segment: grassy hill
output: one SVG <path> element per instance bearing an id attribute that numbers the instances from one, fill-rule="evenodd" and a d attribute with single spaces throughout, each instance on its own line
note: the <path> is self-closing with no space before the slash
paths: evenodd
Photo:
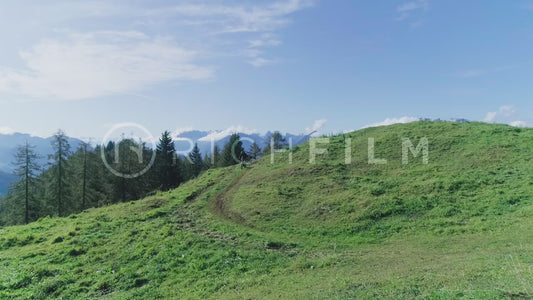
<path id="1" fill-rule="evenodd" d="M 320 148 L 328 148 L 328 153 L 316 157 L 316 164 L 309 164 L 309 143 L 293 148 L 291 164 L 287 153 L 276 154 L 274 165 L 268 156 L 243 169 L 239 166 L 208 171 L 177 189 L 141 200 L 87 211 L 67 218 L 47 218 L 31 224 L 0 229 L 0 298 L 52 298 L 99 297 L 104 299 L 199 298 L 233 299 L 282 298 L 293 299 L 410 298 L 531 298 L 533 292 L 533 130 L 478 123 L 417 122 L 409 124 L 372 128 L 330 138 L 329 144 L 320 144 Z M 409 165 L 402 165 L 402 138 L 410 138 L 416 146 L 422 136 L 429 140 L 429 164 L 411 156 Z M 368 137 L 375 138 L 375 156 L 389 161 L 383 165 L 368 165 Z M 347 139 L 351 140 L 351 165 L 344 164 Z"/>

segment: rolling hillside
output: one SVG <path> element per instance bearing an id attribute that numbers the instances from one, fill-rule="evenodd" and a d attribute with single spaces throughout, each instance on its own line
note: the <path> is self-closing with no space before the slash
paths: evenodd
<path id="1" fill-rule="evenodd" d="M 315 164 L 310 164 L 309 143 L 293 148 L 291 164 L 287 153 L 277 153 L 273 165 L 267 156 L 244 168 L 238 166 L 221 169 L 212 169 L 177 189 L 137 201 L 87 211 L 67 218 L 47 218 L 31 224 L 0 229 L 0 298 L 27 299 L 97 297 L 105 299 L 159 298 L 182 299 L 278 299 L 441 298 L 521 299 L 533 296 L 533 130 L 479 123 L 417 122 L 416 123 L 370 128 L 330 138 L 329 144 L 318 144 L 320 148 L 328 148 L 328 154 L 317 155 Z M 409 164 L 402 164 L 402 138 L 409 138 L 415 146 L 425 136 L 429 143 L 428 165 L 409 154 Z M 368 137 L 375 140 L 375 157 L 387 160 L 388 164 L 368 164 Z M 345 164 L 346 143 L 351 143 L 351 164 Z"/>

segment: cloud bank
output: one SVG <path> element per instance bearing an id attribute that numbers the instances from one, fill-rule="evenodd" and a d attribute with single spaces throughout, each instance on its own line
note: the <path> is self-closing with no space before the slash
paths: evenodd
<path id="1" fill-rule="evenodd" d="M 526 121 L 520 120 L 516 120 L 517 116 L 517 110 L 515 106 L 511 105 L 505 105 L 500 107 L 497 111 L 489 112 L 486 115 L 483 121 L 487 123 L 501 123 L 516 127 L 528 127 L 531 125 Z"/>
<path id="2" fill-rule="evenodd" d="M 396 118 L 388 118 L 381 122 L 379 122 L 367 125 L 361 128 L 375 127 L 382 126 L 386 126 L 394 124 L 399 124 L 399 123 L 403 124 L 418 121 L 420 120 L 420 118 L 407 116 L 402 116 L 404 117 Z"/>
<path id="3" fill-rule="evenodd" d="M 159 83 L 169 81 L 208 79 L 214 74 L 210 67 L 203 67 L 194 63 L 197 53 L 180 47 L 172 39 L 160 37 L 152 38 L 140 32 L 132 31 L 123 32 L 115 31 L 106 31 L 83 34 L 70 34 L 66 41 L 53 39 L 42 41 L 30 50 L 21 52 L 20 56 L 27 66 L 27 70 L 16 70 L 0 68 L 0 91 L 10 92 L 32 97 L 46 97 L 64 100 L 76 100 L 134 92 Z"/>
<path id="4" fill-rule="evenodd" d="M 54 32 L 44 39 L 31 41 L 20 49 L 10 49 L 8 44 L 4 50 L 19 56 L 21 65 L 7 67 L 0 62 L 0 92 L 25 96 L 37 99 L 79 100 L 112 95 L 135 93 L 161 83 L 204 80 L 215 77 L 215 67 L 205 62 L 214 57 L 227 59 L 237 56 L 253 67 L 264 67 L 280 61 L 268 55 L 267 48 L 278 47 L 283 44 L 275 32 L 291 23 L 291 14 L 313 5 L 312 0 L 289 0 L 270 2 L 250 2 L 238 0 L 232 2 L 196 1 L 184 1 L 151 5 L 140 2 L 52 2 L 47 5 L 36 4 L 28 8 L 33 19 L 20 20 L 21 24 L 28 21 Z M 125 31 L 123 22 L 134 23 L 136 31 Z M 87 31 L 87 24 L 91 24 L 92 30 Z"/>
<path id="5" fill-rule="evenodd" d="M 327 121 L 327 119 L 318 119 L 320 120 L 316 120 L 311 127 L 307 127 L 305 131 L 305 134 L 311 134 L 315 132 L 320 130 L 326 123 Z"/>
<path id="6" fill-rule="evenodd" d="M 217 141 L 235 133 L 252 134 L 254 134 L 259 133 L 255 130 L 246 128 L 242 126 L 232 126 L 228 128 L 227 129 L 218 131 L 214 131 L 210 133 L 206 136 L 199 139 L 198 141 L 210 142 L 211 140 Z"/>
<path id="7" fill-rule="evenodd" d="M 0 126 L 0 134 L 7 135 L 9 135 L 15 133 L 15 131 L 11 128 L 7 126 Z"/>

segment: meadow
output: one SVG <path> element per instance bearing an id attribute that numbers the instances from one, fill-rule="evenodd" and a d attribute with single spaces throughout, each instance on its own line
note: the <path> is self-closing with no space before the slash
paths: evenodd
<path id="1" fill-rule="evenodd" d="M 472 298 L 487 299 L 523 299 L 533 297 L 533 130 L 481 123 L 416 122 L 368 129 L 330 137 L 326 152 L 316 155 L 314 164 L 309 162 L 309 143 L 295 147 L 290 151 L 276 154 L 274 164 L 267 155 L 244 168 L 237 166 L 209 170 L 174 190 L 158 193 L 144 199 L 85 211 L 65 218 L 45 218 L 27 225 L 0 228 L 0 299 L 92 298 L 113 299 L 197 299 L 201 298 L 224 299 L 428 299 Z M 416 145 L 421 138 L 428 138 L 429 149 L 428 163 L 411 155 L 408 164 L 402 164 L 402 140 L 407 136 Z M 368 138 L 375 140 L 375 157 L 387 158 L 387 164 L 368 164 Z M 346 139 L 350 139 L 351 164 L 345 162 Z"/>

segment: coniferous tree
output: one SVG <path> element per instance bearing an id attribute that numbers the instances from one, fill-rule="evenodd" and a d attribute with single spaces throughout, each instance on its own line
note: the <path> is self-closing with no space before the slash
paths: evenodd
<path id="1" fill-rule="evenodd" d="M 252 159 L 256 159 L 260 156 L 261 150 L 261 149 L 255 141 L 254 141 L 250 148 L 250 156 Z"/>
<path id="2" fill-rule="evenodd" d="M 58 215 L 63 216 L 81 211 L 86 208 L 106 205 L 122 201 L 136 200 L 144 197 L 155 189 L 153 182 L 153 177 L 147 175 L 128 177 L 117 176 L 117 174 L 139 174 L 151 159 L 154 152 L 141 141 L 137 142 L 131 139 L 123 139 L 117 142 L 110 142 L 105 146 L 98 146 L 93 150 L 86 144 L 81 144 L 75 153 L 71 154 L 66 136 L 60 131 L 55 135 L 52 143 L 55 153 L 49 157 L 52 161 L 49 168 L 40 173 L 36 172 L 34 178 L 34 183 L 26 195 L 22 181 L 13 192 L 3 197 L 0 202 L 0 224 L 16 224 L 34 220 L 47 215 Z M 171 165 L 179 177 L 185 161 L 172 150 L 172 143 L 164 143 L 171 145 L 166 166 Z M 191 155 L 195 163 L 191 165 L 191 176 L 196 176 L 203 170 L 204 162 L 197 146 L 195 150 Z M 25 210 L 26 196 L 28 194 L 28 213 L 27 218 Z M 102 154 L 108 165 L 104 165 Z M 158 149 L 162 153 L 165 146 Z M 165 155 L 160 155 L 161 160 Z"/>
<path id="3" fill-rule="evenodd" d="M 264 149 L 263 154 L 268 154 L 272 152 L 273 151 L 281 149 L 287 145 L 286 139 L 283 136 L 279 131 L 275 131 L 269 136 L 268 140 L 268 144 Z"/>
<path id="4" fill-rule="evenodd" d="M 36 187 L 37 178 L 40 167 L 37 161 L 40 157 L 35 151 L 35 147 L 26 142 L 24 145 L 19 146 L 16 154 L 14 163 L 16 168 L 14 174 L 20 179 L 14 186 L 12 193 L 15 198 L 22 198 L 24 201 L 24 222 L 25 224 L 29 223 L 31 217 L 30 213 L 33 207 L 33 215 L 38 213 L 34 203 L 34 194 Z"/>
<path id="5" fill-rule="evenodd" d="M 212 167 L 211 164 L 211 158 L 207 153 L 204 155 L 203 162 L 203 170 L 207 170 L 211 168 Z"/>
<path id="6" fill-rule="evenodd" d="M 200 174 L 204 167 L 204 163 L 197 143 L 196 143 L 193 149 L 189 154 L 190 170 L 190 178 L 192 178 L 196 177 Z"/>
<path id="7" fill-rule="evenodd" d="M 188 180 L 188 172 L 187 165 L 188 161 L 186 158 L 180 157 L 176 152 L 173 159 L 173 163 L 178 172 L 180 183 L 180 184 L 185 181 Z"/>
<path id="8" fill-rule="evenodd" d="M 100 164 L 100 168 L 103 172 L 109 183 L 110 189 L 109 197 L 108 197 L 106 205 L 112 204 L 121 201 L 119 186 L 122 182 L 122 179 L 111 172 L 108 168 L 109 166 L 117 169 L 115 158 L 116 154 L 115 152 L 115 148 L 118 147 L 119 143 L 113 141 L 109 141 L 103 148 L 103 151 L 101 148 L 103 145 L 99 147 L 101 154 L 102 158 L 102 163 Z M 108 167 L 104 163 L 104 159 L 108 163 Z M 102 156 L 102 151 L 104 152 Z"/>
<path id="9" fill-rule="evenodd" d="M 2 227 L 7 225 L 10 223 L 6 220 L 7 214 L 7 206 L 6 204 L 7 196 L 0 196 L 0 227 Z"/>
<path id="10" fill-rule="evenodd" d="M 218 145 L 214 145 L 210 158 L 210 167 L 213 168 L 217 167 L 221 165 L 221 155 L 220 150 Z"/>
<path id="11" fill-rule="evenodd" d="M 82 209 L 85 209 L 87 206 L 87 183 L 88 163 L 88 152 L 87 154 L 88 148 L 88 143 L 82 142 L 80 149 L 81 150 L 83 155 L 82 176 Z"/>
<path id="12" fill-rule="evenodd" d="M 246 156 L 238 135 L 233 135 L 221 155 L 217 145 L 211 154 L 203 157 L 197 144 L 185 159 L 176 155 L 173 142 L 168 132 L 163 134 L 156 150 L 156 162 L 152 173 L 139 176 L 116 176 L 122 174 L 140 174 L 154 153 L 142 142 L 124 138 L 116 142 L 109 142 L 104 146 L 97 146 L 93 150 L 87 143 L 82 143 L 76 152 L 72 154 L 66 135 L 60 130 L 54 136 L 52 143 L 54 154 L 49 156 L 52 162 L 49 168 L 40 173 L 36 172 L 32 173 L 27 190 L 21 180 L 16 190 L 2 198 L 0 202 L 0 224 L 14 224 L 31 221 L 47 215 L 56 215 L 63 216 L 81 211 L 89 207 L 97 207 L 123 201 L 135 200 L 144 197 L 157 188 L 171 188 L 178 185 L 181 180 L 197 177 L 204 170 L 225 161 L 227 165 L 233 165 Z M 166 185 L 154 185 L 155 174 L 164 175 L 158 182 Z M 107 164 L 102 160 L 103 155 Z M 172 172 L 161 171 L 166 169 Z"/>
<path id="13" fill-rule="evenodd" d="M 276 131 L 272 134 L 271 139 L 273 140 L 274 144 L 274 149 L 280 149 L 286 146 L 287 144 L 285 139 L 279 131 Z"/>
<path id="14" fill-rule="evenodd" d="M 67 199 L 69 184 L 67 180 L 68 176 L 68 165 L 69 163 L 67 159 L 70 154 L 70 145 L 64 131 L 58 130 L 54 136 L 51 143 L 55 153 L 51 155 L 53 162 L 54 175 L 51 181 L 52 191 L 51 190 L 52 197 L 56 199 L 57 207 L 57 216 L 63 216 L 65 212 L 65 203 Z"/>
<path id="15" fill-rule="evenodd" d="M 113 155 L 114 159 L 113 169 L 119 173 L 119 176 L 114 176 L 116 197 L 119 201 L 124 202 L 137 199 L 137 195 L 142 194 L 141 192 L 143 189 L 142 185 L 137 184 L 138 180 L 129 177 L 142 170 L 142 166 L 141 165 L 144 160 L 144 145 L 131 139 L 122 138 L 115 146 Z"/>
<path id="16" fill-rule="evenodd" d="M 114 202 L 112 198 L 113 190 L 112 177 L 115 177 L 105 166 L 101 157 L 102 145 L 97 145 L 94 151 L 89 151 L 88 154 L 89 168 L 90 168 L 88 184 L 87 188 L 90 193 L 88 193 L 88 207 L 97 207 L 107 205 Z"/>
<path id="17" fill-rule="evenodd" d="M 0 225 L 10 225 L 21 224 L 24 218 L 23 213 L 21 210 L 20 203 L 22 201 L 16 199 L 15 195 L 13 193 L 9 193 L 0 199 Z"/>
<path id="18" fill-rule="evenodd" d="M 108 170 L 113 192 L 111 198 L 113 203 L 119 201 L 123 202 L 142 198 L 155 189 L 153 182 L 153 177 L 147 169 L 154 153 L 153 150 L 148 148 L 145 143 L 140 140 L 136 141 L 130 138 L 124 138 L 115 144 L 111 150 L 111 153 L 104 155 L 112 162 L 110 166 L 113 170 Z"/>
<path id="19" fill-rule="evenodd" d="M 68 160 L 70 165 L 70 169 L 74 171 L 74 176 L 71 177 L 70 182 L 73 194 L 73 199 L 77 199 L 76 203 L 72 203 L 71 211 L 81 211 L 90 207 L 95 206 L 97 190 L 100 188 L 96 186 L 95 181 L 99 181 L 98 184 L 101 184 L 105 186 L 105 183 L 100 181 L 100 177 L 97 165 L 100 158 L 91 148 L 88 142 L 81 142 L 77 151 L 70 156 Z"/>
<path id="20" fill-rule="evenodd" d="M 178 186 L 181 182 L 179 166 L 176 162 L 176 154 L 175 145 L 172 139 L 169 131 L 163 132 L 156 149 L 156 159 L 153 173 L 156 180 L 155 184 L 157 188 L 161 188 L 163 190 L 168 190 Z"/>
<path id="21" fill-rule="evenodd" d="M 238 134 L 233 134 L 230 138 L 228 143 L 225 145 L 221 155 L 220 166 L 223 167 L 234 165 L 238 163 L 243 159 L 244 155 L 244 150 L 242 146 L 242 142 Z"/>

